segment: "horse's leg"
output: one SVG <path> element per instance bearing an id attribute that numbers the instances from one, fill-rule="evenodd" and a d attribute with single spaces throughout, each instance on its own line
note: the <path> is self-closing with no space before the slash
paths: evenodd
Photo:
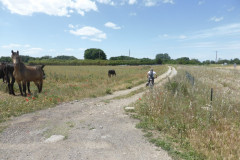
<path id="1" fill-rule="evenodd" d="M 31 81 L 27 82 L 28 93 L 31 94 L 30 87 L 30 82 Z"/>
<path id="2" fill-rule="evenodd" d="M 14 90 L 14 85 L 15 79 L 12 74 L 12 79 L 11 84 L 12 94 L 15 95 Z"/>
<path id="3" fill-rule="evenodd" d="M 6 81 L 8 85 L 9 94 L 12 94 L 10 80 L 9 75 L 6 75 Z"/>
<path id="4" fill-rule="evenodd" d="M 27 96 L 26 91 L 26 83 L 27 82 L 23 81 L 23 88 L 24 96 Z"/>
<path id="5" fill-rule="evenodd" d="M 23 96 L 22 88 L 21 83 L 21 81 L 17 81 L 21 95 Z"/>
<path id="6" fill-rule="evenodd" d="M 10 96 L 12 94 L 11 85 L 12 84 L 8 83 L 8 88 Z"/>
<path id="7" fill-rule="evenodd" d="M 39 91 L 39 86 L 38 82 L 34 81 L 34 83 L 37 87 Z"/>
<path id="8" fill-rule="evenodd" d="M 39 89 L 39 94 L 42 90 L 43 82 L 43 80 L 40 80 Z"/>

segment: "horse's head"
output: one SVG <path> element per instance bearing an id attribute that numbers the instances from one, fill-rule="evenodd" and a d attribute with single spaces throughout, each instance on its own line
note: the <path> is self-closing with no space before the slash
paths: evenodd
<path id="1" fill-rule="evenodd" d="M 13 64 L 16 64 L 20 63 L 19 51 L 15 52 L 12 50 L 12 52 L 11 50 L 12 54 L 11 58 L 12 57 Z"/>

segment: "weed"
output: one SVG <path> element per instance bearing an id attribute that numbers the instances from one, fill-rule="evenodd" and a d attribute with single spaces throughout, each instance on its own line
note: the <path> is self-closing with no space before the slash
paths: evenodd
<path id="1" fill-rule="evenodd" d="M 96 128 L 94 127 L 90 127 L 89 130 L 94 130 Z"/>
<path id="2" fill-rule="evenodd" d="M 69 126 L 67 127 L 73 128 L 75 125 L 73 122 L 69 121 L 65 123 Z"/>
<path id="3" fill-rule="evenodd" d="M 126 89 L 130 89 L 134 86 L 132 84 L 128 84 L 126 87 Z"/>
<path id="4" fill-rule="evenodd" d="M 239 95 L 240 85 L 238 84 L 240 80 L 239 74 L 226 70 L 220 70 L 215 68 L 178 66 L 178 75 L 166 84 L 162 89 L 156 90 L 152 93 L 145 94 L 142 98 L 143 99 L 135 104 L 135 109 L 141 122 L 136 127 L 148 130 L 155 130 L 164 135 L 172 139 L 166 139 L 162 138 L 158 139 L 153 139 L 150 141 L 168 151 L 172 155 L 184 159 L 238 159 L 240 156 L 240 146 L 239 141 L 240 127 L 239 123 L 240 119 L 240 104 Z M 185 75 L 186 71 L 195 77 L 195 83 L 193 85 L 187 81 Z M 213 101 L 210 103 L 210 94 L 211 88 L 214 88 Z"/>
<path id="5" fill-rule="evenodd" d="M 0 133 L 4 131 L 4 129 L 8 128 L 6 127 L 8 126 L 0 126 Z"/>
<path id="6" fill-rule="evenodd" d="M 113 93 L 111 89 L 109 88 L 107 88 L 105 92 L 107 93 L 105 94 L 112 94 Z"/>
<path id="7" fill-rule="evenodd" d="M 148 132 L 143 136 L 149 138 L 153 136 L 152 132 Z"/>

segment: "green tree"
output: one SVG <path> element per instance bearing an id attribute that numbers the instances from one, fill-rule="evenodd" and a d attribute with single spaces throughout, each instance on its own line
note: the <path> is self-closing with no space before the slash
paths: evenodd
<path id="1" fill-rule="evenodd" d="M 12 62 L 12 61 L 11 57 L 1 57 L 0 60 L 0 62 Z"/>
<path id="2" fill-rule="evenodd" d="M 225 63 L 230 64 L 230 60 L 224 59 L 220 60 L 216 63 L 219 64 L 224 64 Z"/>
<path id="3" fill-rule="evenodd" d="M 84 59 L 90 59 L 94 60 L 97 59 L 106 60 L 106 55 L 103 50 L 94 48 L 90 48 L 90 49 L 85 50 L 84 55 Z"/>
<path id="4" fill-rule="evenodd" d="M 232 62 L 229 63 L 235 64 L 233 63 L 240 64 L 240 60 L 237 58 L 236 58 L 230 61 Z"/>
<path id="5" fill-rule="evenodd" d="M 29 60 L 35 60 L 36 58 L 28 56 L 22 55 L 20 55 L 20 58 L 23 63 L 28 63 Z"/>
<path id="6" fill-rule="evenodd" d="M 115 57 L 111 57 L 110 60 L 136 60 L 137 58 L 126 56 L 119 56 Z"/>
<path id="7" fill-rule="evenodd" d="M 155 59 L 157 64 L 161 64 L 170 60 L 171 60 L 171 57 L 166 53 L 162 54 L 164 53 L 159 53 L 161 54 L 157 54 Z"/>
<path id="8" fill-rule="evenodd" d="M 197 59 L 191 59 L 189 63 L 190 64 L 201 64 L 201 62 Z"/>
<path id="9" fill-rule="evenodd" d="M 190 59 L 187 57 L 183 57 L 176 59 L 176 62 L 179 64 L 189 64 L 190 63 Z"/>
<path id="10" fill-rule="evenodd" d="M 59 56 L 53 58 L 55 59 L 66 60 L 76 60 L 77 58 L 73 56 L 68 56 L 63 55 Z"/>
<path id="11" fill-rule="evenodd" d="M 162 64 L 163 62 L 161 58 L 157 58 L 155 59 L 157 64 Z"/>
<path id="12" fill-rule="evenodd" d="M 52 59 L 52 56 L 41 56 L 43 57 L 39 58 L 40 60 L 45 59 Z"/>

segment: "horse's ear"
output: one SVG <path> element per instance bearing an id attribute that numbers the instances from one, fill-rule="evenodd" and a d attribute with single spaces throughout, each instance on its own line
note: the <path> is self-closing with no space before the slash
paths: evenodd
<path id="1" fill-rule="evenodd" d="M 13 50 L 11 50 L 11 53 L 14 54 Z"/>
<path id="2" fill-rule="evenodd" d="M 19 55 L 19 51 L 17 49 L 17 55 Z"/>
<path id="3" fill-rule="evenodd" d="M 46 65 L 42 65 L 41 69 L 42 67 L 42 70 L 45 66 Z"/>

